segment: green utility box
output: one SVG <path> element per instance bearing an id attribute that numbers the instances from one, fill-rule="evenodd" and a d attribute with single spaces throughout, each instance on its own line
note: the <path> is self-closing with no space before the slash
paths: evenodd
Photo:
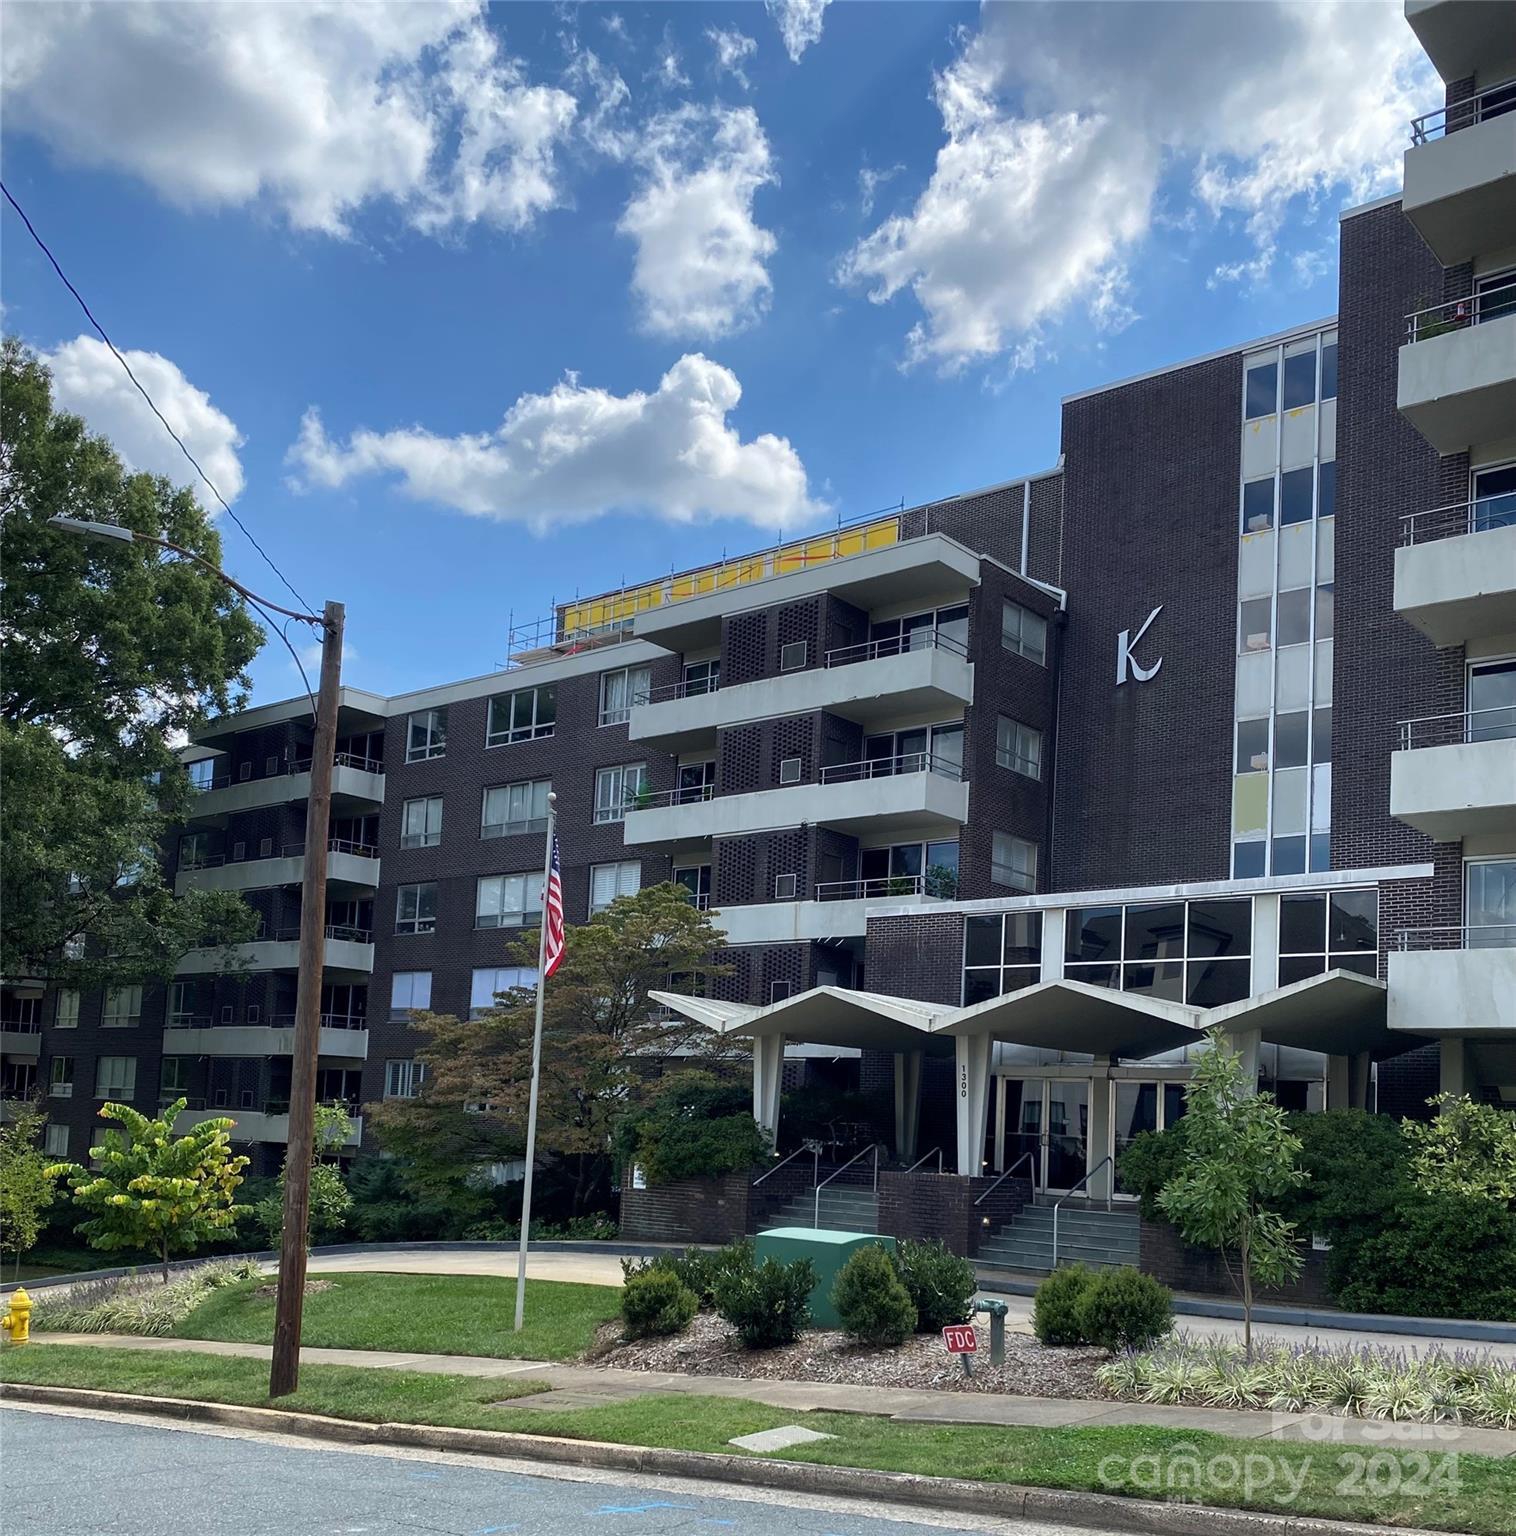
<path id="1" fill-rule="evenodd" d="M 877 1243 L 892 1251 L 896 1248 L 894 1237 L 798 1227 L 782 1227 L 758 1233 L 755 1239 L 755 1261 L 760 1264 L 769 1257 L 785 1264 L 807 1258 L 813 1263 L 817 1277 L 810 1299 L 811 1318 L 816 1327 L 838 1328 L 841 1321 L 831 1300 L 831 1292 L 841 1269 L 856 1250 Z"/>

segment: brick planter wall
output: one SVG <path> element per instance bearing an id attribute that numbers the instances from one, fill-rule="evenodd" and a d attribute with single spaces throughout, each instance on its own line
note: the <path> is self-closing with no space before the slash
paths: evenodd
<path id="1" fill-rule="evenodd" d="M 878 1231 L 902 1239 L 941 1240 L 953 1254 L 975 1257 L 982 1234 L 1012 1219 L 1032 1197 L 1030 1182 L 1018 1179 L 1006 1180 L 984 1204 L 976 1207 L 974 1203 L 994 1182 L 994 1177 L 967 1178 L 958 1175 L 881 1170 L 878 1191 Z M 983 1227 L 984 1218 L 989 1217 L 990 1229 Z"/>
<path id="2" fill-rule="evenodd" d="M 751 1173 L 744 1171 L 720 1176 L 679 1180 L 643 1189 L 633 1189 L 628 1177 L 621 1194 L 620 1229 L 622 1238 L 645 1241 L 726 1244 L 743 1236 L 747 1229 Z"/>
<path id="3" fill-rule="evenodd" d="M 1238 1293 L 1217 1251 L 1188 1245 L 1170 1224 L 1145 1220 L 1140 1221 L 1140 1268 L 1174 1289 L 1237 1298 Z M 1298 1278 L 1285 1286 L 1256 1288 L 1255 1300 L 1310 1305 L 1332 1305 L 1326 1282 L 1326 1253 L 1305 1247 L 1303 1267 Z"/>

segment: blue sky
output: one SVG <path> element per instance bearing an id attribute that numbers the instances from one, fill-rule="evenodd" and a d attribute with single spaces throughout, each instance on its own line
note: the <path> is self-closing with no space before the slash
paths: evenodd
<path id="1" fill-rule="evenodd" d="M 1397 188 L 1405 120 L 1436 101 L 1436 83 L 1394 4 L 877 5 L 872 2 L 478 7 L 463 1 L 410 6 L 18 5 L 7 15 L 5 181 L 243 518 L 307 597 L 347 602 L 351 683 L 389 693 L 485 671 L 504 659 L 508 619 L 546 614 L 552 601 L 698 563 L 857 514 L 1004 480 L 1055 462 L 1061 395 L 1332 312 L 1337 212 Z M 186 478 L 56 280 L 6 212 L 3 323 L 53 361 L 60 395 L 141 467 Z M 227 568 L 272 597 L 278 584 L 224 517 Z M 293 664 L 276 643 L 254 665 L 258 699 L 292 692 Z"/>

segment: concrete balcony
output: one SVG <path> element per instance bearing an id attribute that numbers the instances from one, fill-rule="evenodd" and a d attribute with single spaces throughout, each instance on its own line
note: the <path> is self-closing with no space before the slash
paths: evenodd
<path id="1" fill-rule="evenodd" d="M 1516 59 L 1516 14 L 1510 7 L 1485 0 L 1405 0 L 1405 19 L 1443 80 L 1451 82 L 1466 79 L 1494 59 Z"/>
<path id="2" fill-rule="evenodd" d="M 184 1134 L 193 1127 L 209 1119 L 230 1118 L 236 1122 L 231 1134 L 233 1143 L 265 1142 L 286 1145 L 289 1135 L 288 1110 L 217 1108 L 187 1109 L 176 1119 L 174 1130 L 179 1134 Z M 351 1117 L 351 1132 L 343 1145 L 354 1148 L 361 1142 L 363 1125 L 362 1117 Z"/>
<path id="3" fill-rule="evenodd" d="M 1401 746 L 1391 757 L 1390 805 L 1391 815 L 1440 842 L 1460 841 L 1467 837 L 1516 831 L 1516 709 L 1498 708 L 1404 722 L 1401 727 Z"/>
<path id="4" fill-rule="evenodd" d="M 259 778 L 234 781 L 217 777 L 195 794 L 186 813 L 186 822 L 219 822 L 236 813 L 294 803 L 308 799 L 310 791 L 309 763 L 288 764 L 288 770 Z M 333 775 L 333 805 L 338 815 L 376 810 L 382 805 L 384 794 L 383 765 L 373 760 L 341 756 L 335 761 Z"/>
<path id="5" fill-rule="evenodd" d="M 178 870 L 175 881 L 176 896 L 191 891 L 241 891 L 302 884 L 305 861 L 299 844 L 276 856 L 232 862 L 216 861 Z M 377 890 L 380 876 L 378 849 L 336 840 L 329 845 L 327 880 L 329 888 L 371 894 Z"/>
<path id="6" fill-rule="evenodd" d="M 1516 508 L 1503 505 L 1510 497 L 1458 503 L 1403 519 L 1402 544 L 1395 554 L 1394 600 L 1396 611 L 1440 647 L 1516 631 Z"/>
<path id="7" fill-rule="evenodd" d="M 713 913 L 713 925 L 725 932 L 730 944 L 781 943 L 862 938 L 866 931 L 866 913 L 918 905 L 925 899 L 922 876 L 830 883 L 815 887 L 809 900 L 729 906 Z"/>
<path id="8" fill-rule="evenodd" d="M 675 790 L 654 798 L 651 807 L 626 812 L 623 837 L 628 845 L 653 845 L 786 829 L 809 824 L 848 830 L 868 829 L 918 833 L 924 836 L 953 835 L 968 818 L 968 784 L 962 781 L 958 767 L 914 753 L 909 759 L 885 759 L 823 768 L 821 782 L 731 795 L 705 797 L 696 792 Z"/>
<path id="9" fill-rule="evenodd" d="M 632 709 L 628 737 L 671 752 L 714 744 L 718 728 L 824 710 L 865 725 L 886 716 L 928 713 L 956 714 L 972 702 L 974 669 L 962 646 L 947 636 L 928 631 L 905 650 L 898 639 L 866 643 L 827 652 L 819 665 L 739 685 L 691 692 L 682 684 L 668 690 L 655 690 L 647 703 Z"/>
<path id="10" fill-rule="evenodd" d="M 0 1024 L 0 1055 L 8 1059 L 28 1060 L 34 1062 L 39 1059 L 42 1039 L 40 1028 L 24 1028 L 11 1024 Z"/>
<path id="11" fill-rule="evenodd" d="M 192 950 L 185 954 L 176 968 L 176 976 L 219 974 L 225 971 L 298 971 L 298 933 L 238 945 Z M 371 935 L 363 936 L 361 931 L 344 927 L 328 928 L 324 949 L 324 968 L 327 979 L 359 978 L 373 973 L 374 949 Z"/>
<path id="12" fill-rule="evenodd" d="M 1412 126 L 1413 145 L 1405 152 L 1402 209 L 1443 266 L 1454 266 L 1516 243 L 1516 110 L 1516 83 L 1504 82 L 1467 100 L 1417 119 Z M 1486 8 L 1496 13 L 1509 7 L 1494 3 Z"/>
<path id="13" fill-rule="evenodd" d="M 1516 1039 L 1516 925 L 1496 927 L 1403 930 L 1397 937 L 1398 947 L 1388 954 L 1388 1028 L 1430 1036 L 1461 1036 L 1470 1039 Z"/>
<path id="14" fill-rule="evenodd" d="M 196 1020 L 181 1024 L 172 1024 L 163 1031 L 162 1054 L 178 1056 L 248 1058 L 294 1055 L 294 1022 L 267 1025 L 219 1026 Z M 323 1024 L 320 1030 L 319 1055 L 324 1058 L 347 1061 L 365 1061 L 368 1055 L 369 1033 L 366 1028 L 341 1027 Z"/>
<path id="15" fill-rule="evenodd" d="M 1516 313 L 1503 313 L 1484 319 L 1473 298 L 1437 306 L 1408 318 L 1408 341 L 1399 349 L 1397 408 L 1441 455 L 1465 451 L 1471 446 L 1509 436 L 1516 413 Z M 1516 207 L 1515 184 L 1509 193 Z"/>

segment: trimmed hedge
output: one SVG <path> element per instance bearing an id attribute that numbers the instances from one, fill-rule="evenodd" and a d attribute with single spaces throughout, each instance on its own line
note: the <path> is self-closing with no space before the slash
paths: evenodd
<path id="1" fill-rule="evenodd" d="M 968 1259 L 952 1254 L 940 1240 L 925 1241 L 903 1240 L 896 1245 L 895 1258 L 899 1276 L 916 1310 L 916 1332 L 935 1333 L 947 1326 L 964 1323 L 969 1319 L 971 1303 L 976 1287 L 974 1266 Z"/>
<path id="2" fill-rule="evenodd" d="M 716 1279 L 714 1295 L 717 1312 L 736 1330 L 744 1345 L 750 1348 L 768 1348 L 793 1342 L 810 1322 L 809 1297 L 816 1283 L 815 1267 L 810 1260 L 799 1260 L 786 1264 L 769 1257 L 762 1265 L 728 1269 Z"/>
<path id="3" fill-rule="evenodd" d="M 698 1300 L 694 1293 L 681 1282 L 677 1274 L 666 1268 L 652 1268 L 628 1278 L 623 1288 L 621 1311 L 627 1338 L 632 1339 L 681 1333 L 698 1311 Z"/>
<path id="4" fill-rule="evenodd" d="M 917 1327 L 917 1311 L 890 1255 L 881 1245 L 873 1244 L 853 1252 L 840 1271 L 830 1296 L 846 1332 L 867 1344 L 879 1346 L 899 1346 Z"/>

